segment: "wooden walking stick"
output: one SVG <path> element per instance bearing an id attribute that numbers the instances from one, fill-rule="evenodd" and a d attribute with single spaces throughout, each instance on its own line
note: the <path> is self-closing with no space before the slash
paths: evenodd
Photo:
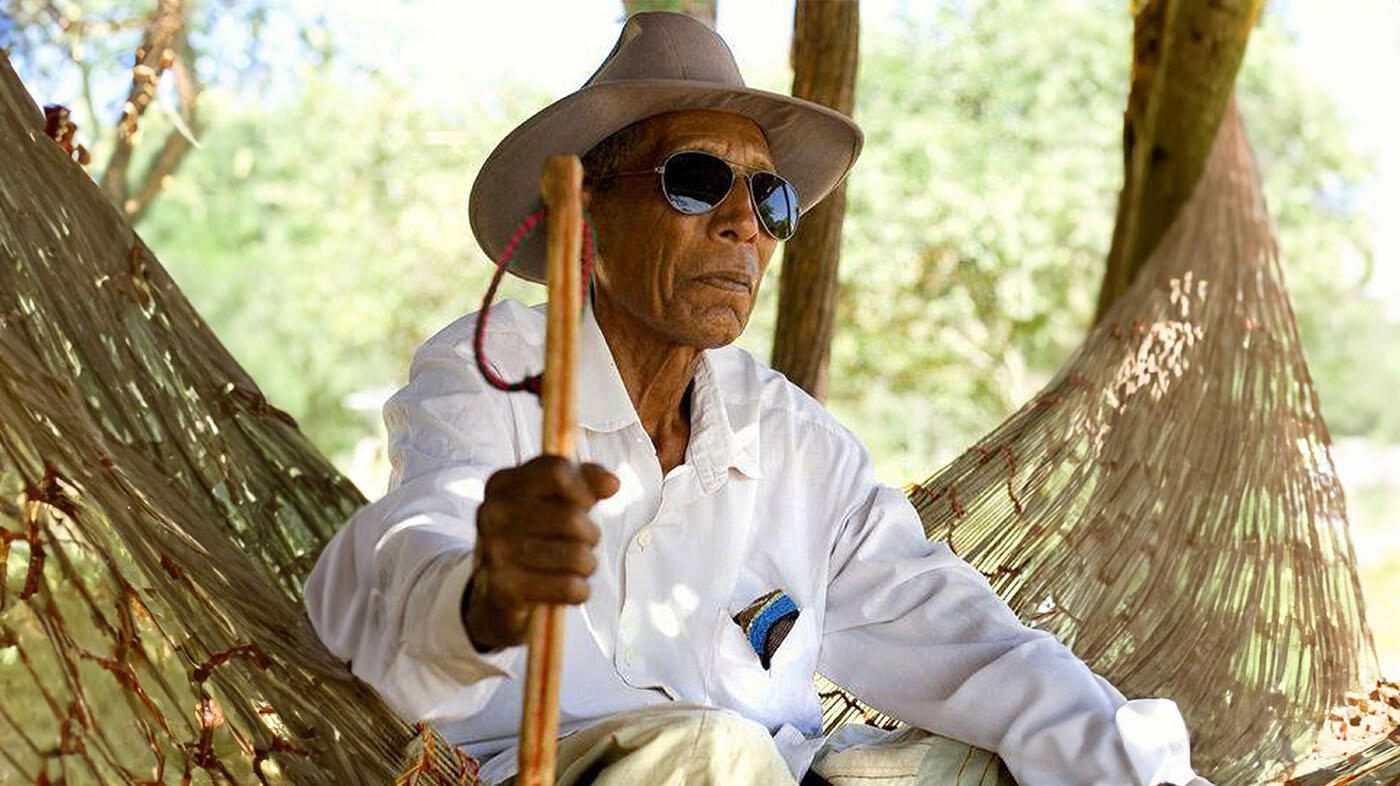
<path id="1" fill-rule="evenodd" d="M 580 261 L 582 218 L 581 192 L 583 169 L 575 155 L 559 155 L 548 158 L 541 174 L 541 192 L 548 212 L 546 266 L 548 298 L 545 366 L 542 387 L 543 427 L 542 452 L 574 459 L 573 434 L 576 420 L 574 378 L 578 347 L 578 317 L 581 305 Z M 527 677 L 520 730 L 519 779 L 520 786 L 552 786 L 554 779 L 564 614 L 563 606 L 539 605 L 532 613 L 529 631 Z"/>

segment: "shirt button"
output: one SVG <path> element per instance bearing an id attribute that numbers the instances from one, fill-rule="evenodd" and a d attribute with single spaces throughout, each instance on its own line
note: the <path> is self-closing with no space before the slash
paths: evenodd
<path id="1" fill-rule="evenodd" d="M 651 542 L 651 533 L 650 529 L 643 529 L 638 535 L 637 540 L 638 544 L 641 549 L 647 548 Z"/>
<path id="2" fill-rule="evenodd" d="M 625 664 L 629 666 L 633 664 L 634 658 L 634 652 L 631 648 L 627 648 L 624 652 L 623 659 Z"/>

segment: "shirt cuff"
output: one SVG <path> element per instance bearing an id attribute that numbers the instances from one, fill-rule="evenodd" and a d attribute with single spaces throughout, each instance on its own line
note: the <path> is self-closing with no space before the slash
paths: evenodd
<path id="1" fill-rule="evenodd" d="M 1162 784 L 1200 784 L 1206 782 L 1197 778 L 1190 764 L 1189 735 L 1175 702 L 1167 699 L 1151 698 L 1128 701 L 1118 708 L 1114 720 L 1124 748 L 1140 786 L 1158 786 Z"/>
<path id="2" fill-rule="evenodd" d="M 461 613 L 462 597 L 474 568 L 472 551 L 460 551 L 437 559 L 418 580 L 410 601 L 411 607 L 427 609 L 420 627 L 405 649 L 416 657 L 434 662 L 467 685 L 491 677 L 513 678 L 511 666 L 515 658 L 515 646 L 490 653 L 481 653 L 469 638 Z"/>

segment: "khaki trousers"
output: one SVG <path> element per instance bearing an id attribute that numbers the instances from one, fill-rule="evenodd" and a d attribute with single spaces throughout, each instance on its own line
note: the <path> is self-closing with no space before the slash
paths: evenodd
<path id="1" fill-rule="evenodd" d="M 766 728 L 729 710 L 687 703 L 673 703 L 646 707 L 611 716 L 559 740 L 556 769 L 558 786 L 710 786 L 715 785 L 794 786 L 795 781 Z M 515 785 L 514 776 L 504 783 Z"/>

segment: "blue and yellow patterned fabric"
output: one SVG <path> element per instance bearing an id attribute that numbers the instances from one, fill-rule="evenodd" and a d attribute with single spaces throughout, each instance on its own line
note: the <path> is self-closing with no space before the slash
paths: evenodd
<path id="1" fill-rule="evenodd" d="M 791 597 L 781 590 L 774 590 L 760 597 L 734 616 L 734 620 L 743 630 L 764 669 L 770 668 L 771 658 L 783 641 L 798 617 L 800 610 Z"/>

